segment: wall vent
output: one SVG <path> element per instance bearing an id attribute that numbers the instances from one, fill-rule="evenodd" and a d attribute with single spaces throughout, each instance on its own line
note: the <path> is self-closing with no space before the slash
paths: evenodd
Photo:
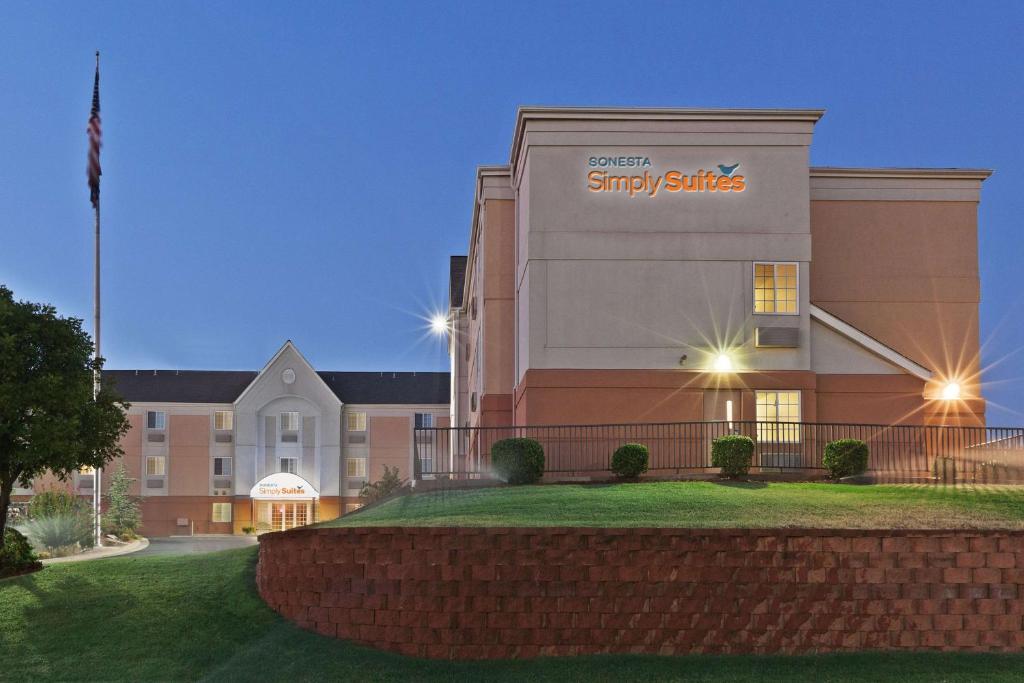
<path id="1" fill-rule="evenodd" d="M 147 438 L 148 442 L 165 442 L 165 434 L 161 433 L 148 433 Z"/>
<path id="2" fill-rule="evenodd" d="M 799 329 L 794 327 L 756 327 L 756 346 L 760 348 L 795 348 L 799 346 Z"/>

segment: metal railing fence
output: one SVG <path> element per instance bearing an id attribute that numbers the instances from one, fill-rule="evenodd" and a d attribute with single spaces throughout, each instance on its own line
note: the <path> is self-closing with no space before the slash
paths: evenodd
<path id="1" fill-rule="evenodd" d="M 825 445 L 834 440 L 850 438 L 866 442 L 869 448 L 869 470 L 874 472 L 915 473 L 943 480 L 960 479 L 991 481 L 1011 479 L 1024 473 L 1024 428 L 962 427 L 791 422 L 717 421 L 699 422 L 489 427 L 439 427 L 414 429 L 414 478 L 476 478 L 489 472 L 491 446 L 499 440 L 515 437 L 533 438 L 544 447 L 546 474 L 566 476 L 594 476 L 609 473 L 613 452 L 624 443 L 642 443 L 650 449 L 649 473 L 664 476 L 711 469 L 711 443 L 718 437 L 733 434 L 747 435 L 756 441 L 752 467 L 762 471 L 821 470 Z"/>

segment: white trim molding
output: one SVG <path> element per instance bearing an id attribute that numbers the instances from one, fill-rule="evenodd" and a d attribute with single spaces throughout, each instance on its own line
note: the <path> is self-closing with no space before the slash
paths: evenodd
<path id="1" fill-rule="evenodd" d="M 811 304 L 809 308 L 810 316 L 836 332 L 909 373 L 925 381 L 930 381 L 934 376 L 933 372 L 865 333 L 815 305 Z"/>

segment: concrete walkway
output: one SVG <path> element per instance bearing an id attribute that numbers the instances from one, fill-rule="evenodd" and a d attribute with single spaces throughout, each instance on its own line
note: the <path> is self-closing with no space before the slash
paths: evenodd
<path id="1" fill-rule="evenodd" d="M 215 535 L 205 535 L 203 536 L 191 536 L 156 538 L 150 540 L 149 547 L 139 553 L 138 556 L 162 556 L 211 552 L 257 545 L 257 539 L 253 536 Z"/>
<path id="2" fill-rule="evenodd" d="M 106 546 L 89 550 L 78 554 L 64 557 L 52 558 L 42 560 L 44 565 L 57 564 L 107 558 L 138 552 L 146 549 L 150 543 L 148 539 L 141 538 L 126 544 L 115 546 Z"/>

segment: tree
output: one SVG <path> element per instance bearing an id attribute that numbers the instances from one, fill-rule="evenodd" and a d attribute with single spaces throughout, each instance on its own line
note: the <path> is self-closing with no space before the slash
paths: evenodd
<path id="1" fill-rule="evenodd" d="M 8 509 L 15 483 L 28 487 L 33 479 L 49 470 L 63 481 L 82 467 L 98 468 L 123 453 L 117 442 L 130 428 L 125 412 L 128 406 L 109 387 L 103 386 L 94 399 L 94 375 L 102 369 L 103 359 L 92 359 L 93 344 L 80 319 L 59 317 L 53 306 L 15 300 L 10 289 L 0 284 L 0 547 L 2 551 Z"/>
<path id="2" fill-rule="evenodd" d="M 140 511 L 137 499 L 130 494 L 130 485 L 132 480 L 128 476 L 125 466 L 121 464 L 113 475 L 107 496 L 108 506 L 105 515 L 105 520 L 111 531 L 119 536 L 128 535 L 133 537 L 140 523 Z"/>

